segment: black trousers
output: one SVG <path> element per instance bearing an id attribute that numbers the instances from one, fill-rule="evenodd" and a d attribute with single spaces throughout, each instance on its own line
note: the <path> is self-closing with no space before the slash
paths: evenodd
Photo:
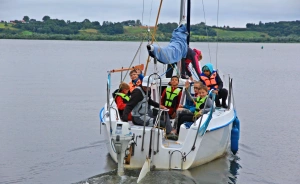
<path id="1" fill-rule="evenodd" d="M 220 89 L 222 90 L 219 90 L 218 95 L 216 95 L 215 102 L 217 106 L 220 106 L 221 105 L 219 100 L 222 99 L 222 104 L 226 104 L 226 100 L 228 95 L 228 90 L 224 88 Z"/>
<path id="2" fill-rule="evenodd" d="M 173 75 L 173 70 L 172 68 L 176 69 L 175 68 L 175 66 L 178 64 L 176 63 L 172 63 L 174 64 L 168 64 L 167 68 L 166 77 L 167 78 L 171 78 Z M 182 59 L 181 62 L 181 70 L 180 72 L 181 76 L 185 76 L 186 74 L 185 70 L 186 68 L 185 63 L 185 59 Z"/>
<path id="3" fill-rule="evenodd" d="M 193 118 L 194 114 L 189 114 L 183 113 L 179 115 L 178 119 L 177 130 L 177 134 L 179 134 L 180 128 L 181 125 L 185 122 L 194 122 Z"/>

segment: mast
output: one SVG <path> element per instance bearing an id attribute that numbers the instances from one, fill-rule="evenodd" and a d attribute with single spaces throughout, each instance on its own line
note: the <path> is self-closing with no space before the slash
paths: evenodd
<path id="1" fill-rule="evenodd" d="M 187 38 L 187 45 L 189 45 L 190 39 L 190 22 L 191 8 L 191 0 L 187 0 L 187 29 L 189 34 Z"/>

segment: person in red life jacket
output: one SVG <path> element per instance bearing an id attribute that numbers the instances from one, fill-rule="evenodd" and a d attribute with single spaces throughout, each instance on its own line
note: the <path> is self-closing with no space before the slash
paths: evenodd
<path id="1" fill-rule="evenodd" d="M 227 89 L 223 88 L 223 83 L 217 71 L 213 70 L 213 65 L 210 63 L 207 64 L 202 67 L 202 69 L 203 73 L 201 74 L 200 79 L 201 82 L 208 87 L 208 91 L 209 90 L 213 89 L 213 91 L 216 95 L 215 101 L 216 107 L 220 107 L 227 108 L 226 100 L 228 95 L 228 93 Z M 220 99 L 222 99 L 222 106 L 220 103 Z"/>
<path id="2" fill-rule="evenodd" d="M 115 99 L 116 104 L 119 112 L 120 117 L 122 117 L 124 109 L 125 109 L 127 103 L 130 99 L 129 95 L 128 97 L 129 89 L 130 89 L 128 84 L 124 82 L 122 82 L 119 87 L 119 89 L 115 90 L 113 94 L 113 96 Z M 128 120 L 130 120 L 131 122 L 132 118 L 131 113 L 129 113 L 128 116 Z"/>
<path id="3" fill-rule="evenodd" d="M 174 119 L 176 116 L 176 111 L 178 108 L 182 94 L 182 92 L 180 88 L 178 88 L 179 81 L 179 77 L 175 76 L 173 76 L 169 84 L 171 86 L 169 86 L 163 91 L 161 99 L 161 104 L 162 104 L 167 108 L 169 109 L 168 113 L 170 117 L 170 118 Z"/>
<path id="4" fill-rule="evenodd" d="M 130 93 L 132 93 L 132 92 L 137 86 L 141 85 L 142 81 L 144 77 L 141 71 L 142 70 L 135 69 L 137 70 L 132 70 L 129 75 L 130 75 L 131 81 L 129 83 Z"/>
<path id="5" fill-rule="evenodd" d="M 188 48 L 188 50 L 186 58 L 183 59 L 181 63 L 182 63 L 181 69 L 182 67 L 181 76 L 182 78 L 186 78 L 185 73 L 189 76 L 190 80 L 193 81 L 192 75 L 190 70 L 189 68 L 189 64 L 192 63 L 192 65 L 197 74 L 198 78 L 200 79 L 201 72 L 201 68 L 199 62 L 201 59 L 202 61 L 202 55 L 201 51 L 194 48 L 195 49 Z M 183 61 L 184 59 L 184 63 Z"/>

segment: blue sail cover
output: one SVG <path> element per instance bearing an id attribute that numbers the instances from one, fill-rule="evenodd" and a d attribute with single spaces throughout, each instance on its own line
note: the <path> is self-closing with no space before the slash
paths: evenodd
<path id="1" fill-rule="evenodd" d="M 172 32 L 172 37 L 168 46 L 164 47 L 160 47 L 157 45 L 153 45 L 155 49 L 151 52 L 157 59 L 157 60 L 164 64 L 172 64 L 177 62 L 186 57 L 188 49 L 187 40 L 188 32 L 185 26 L 181 24 L 178 28 L 174 29 L 173 34 Z"/>

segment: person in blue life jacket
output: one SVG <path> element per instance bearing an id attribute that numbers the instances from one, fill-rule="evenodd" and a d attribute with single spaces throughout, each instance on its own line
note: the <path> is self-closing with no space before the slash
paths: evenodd
<path id="1" fill-rule="evenodd" d="M 189 114 L 193 115 L 193 113 L 188 109 L 183 107 L 185 106 L 182 105 L 180 103 L 176 111 L 176 115 L 174 123 L 174 127 L 176 130 L 178 122 L 178 121 L 180 114 Z M 197 92 L 200 90 L 198 90 L 202 84 L 200 81 L 195 81 L 193 86 L 194 88 L 195 96 L 196 98 L 188 99 L 191 101 L 195 101 L 196 99 L 197 98 L 199 93 Z M 185 83 L 185 87 L 187 91 L 188 91 L 190 84 L 191 83 L 187 80 Z M 189 94 L 188 97 L 189 98 L 190 98 Z"/>
<path id="2" fill-rule="evenodd" d="M 128 116 L 131 111 L 132 116 L 132 120 L 133 124 L 137 125 L 144 126 L 144 119 L 145 121 L 146 126 L 152 126 L 154 125 L 155 117 L 153 114 L 152 109 L 150 109 L 150 106 L 153 106 L 157 108 L 166 109 L 166 107 L 162 105 L 159 104 L 151 99 L 151 92 L 150 88 L 153 82 L 152 78 L 148 76 L 143 77 L 143 82 L 132 91 L 130 99 L 127 103 L 125 108 L 121 119 L 126 122 L 128 121 Z M 172 130 L 171 122 L 168 115 L 164 117 L 166 119 L 162 122 L 161 120 L 161 126 L 166 128 L 166 134 L 170 134 Z M 146 105 L 147 100 L 148 102 L 148 108 Z M 146 96 L 147 92 L 148 90 L 148 97 Z M 149 85 L 148 82 L 148 78 L 149 80 Z M 147 109 L 147 114 L 146 111 L 146 107 Z"/>
<path id="3" fill-rule="evenodd" d="M 198 88 L 197 84 L 196 87 L 194 87 L 197 91 L 197 95 L 195 100 L 195 104 L 191 106 L 187 105 L 185 105 L 182 107 L 189 110 L 189 112 L 183 112 L 178 115 L 177 134 L 179 134 L 180 128 L 181 125 L 185 122 L 193 122 L 200 117 L 200 116 L 209 112 L 211 107 L 213 106 L 213 102 L 212 101 L 208 96 L 208 88 L 204 85 L 201 84 Z M 205 105 L 206 102 L 206 107 Z"/>
<path id="4" fill-rule="evenodd" d="M 227 89 L 223 88 L 223 83 L 217 71 L 215 70 L 213 70 L 213 65 L 210 63 L 206 64 L 202 67 L 202 72 L 200 76 L 200 80 L 203 84 L 207 86 L 209 91 L 210 90 L 213 89 L 213 93 L 217 94 L 216 95 L 215 100 L 216 107 L 219 107 L 228 108 L 226 101 L 228 94 L 228 93 Z M 220 103 L 220 99 L 222 99 L 222 104 Z"/>

